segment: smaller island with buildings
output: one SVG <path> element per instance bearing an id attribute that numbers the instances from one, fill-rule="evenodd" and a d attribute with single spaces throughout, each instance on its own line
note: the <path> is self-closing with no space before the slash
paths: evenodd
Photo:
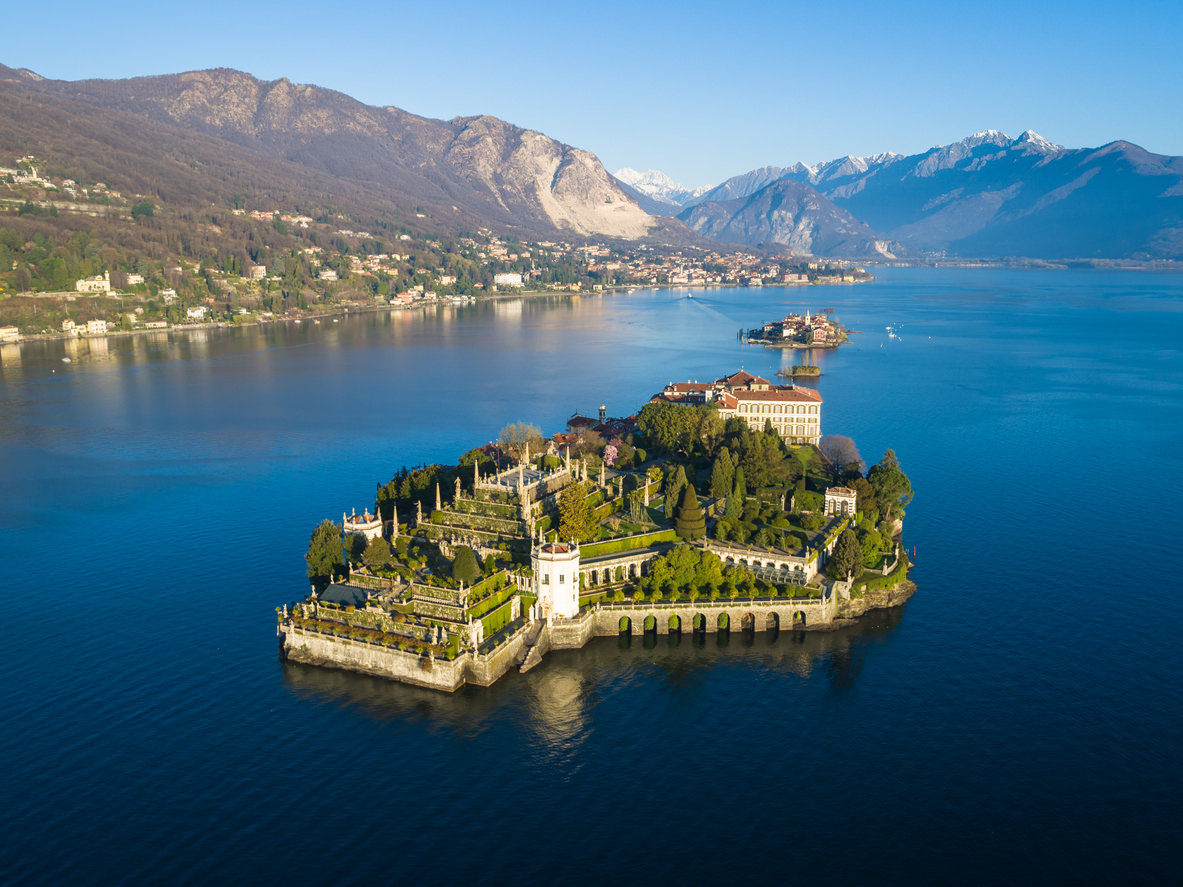
<path id="1" fill-rule="evenodd" d="M 763 345 L 767 347 L 800 349 L 815 348 L 834 348 L 848 341 L 850 331 L 834 317 L 832 308 L 827 308 L 819 313 L 811 313 L 808 309 L 802 314 L 789 313 L 781 320 L 768 322 L 761 327 L 741 332 L 741 336 L 749 343 Z"/>
<path id="2" fill-rule="evenodd" d="M 669 383 L 635 415 L 610 419 L 603 404 L 597 416 L 573 415 L 564 431 L 545 438 L 537 427 L 519 421 L 504 427 L 497 442 L 468 451 L 455 464 L 403 469 L 377 487 L 373 505 L 316 526 L 306 556 L 311 593 L 277 609 L 281 655 L 289 661 L 347 669 L 449 692 L 467 683 L 489 685 L 511 670 L 529 671 L 552 649 L 581 647 L 593 637 L 826 629 L 838 627 L 872 609 L 899 605 L 913 593 L 901 534 L 911 486 L 892 450 L 868 470 L 850 437 L 820 434 L 822 398 L 810 388 L 781 385 L 743 371 L 708 382 Z"/>

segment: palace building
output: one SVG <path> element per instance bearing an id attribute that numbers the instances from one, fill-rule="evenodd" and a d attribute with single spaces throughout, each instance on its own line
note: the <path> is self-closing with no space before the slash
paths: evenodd
<path id="1" fill-rule="evenodd" d="M 723 418 L 740 417 L 755 431 L 762 431 L 769 420 L 787 444 L 817 444 L 820 439 L 820 413 L 822 398 L 816 390 L 796 385 L 776 385 L 766 379 L 741 371 L 713 382 L 671 383 L 655 398 L 683 404 L 714 404 Z"/>

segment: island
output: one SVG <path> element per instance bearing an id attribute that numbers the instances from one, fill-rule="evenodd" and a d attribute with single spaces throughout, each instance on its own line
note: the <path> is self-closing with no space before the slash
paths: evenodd
<path id="1" fill-rule="evenodd" d="M 776 375 L 780 377 L 791 378 L 819 378 L 822 374 L 820 367 L 813 365 L 798 365 L 794 364 L 791 368 L 783 368 L 777 371 Z"/>
<path id="2" fill-rule="evenodd" d="M 377 488 L 373 505 L 316 526 L 306 556 L 311 592 L 276 609 L 281 656 L 288 661 L 353 670 L 448 692 L 469 683 L 488 686 L 510 670 L 529 671 L 551 650 L 580 647 L 596 636 L 835 629 L 872 609 L 901 605 L 914 591 L 901 535 L 912 486 L 891 449 L 867 471 L 852 439 L 839 435 L 820 436 L 821 396 L 802 386 L 780 385 L 742 371 L 710 382 L 671 383 L 630 417 L 572 415 L 565 430 L 546 439 L 534 425 L 516 421 L 503 429 L 497 442 L 468 451 L 454 464 L 401 470 Z"/>
<path id="3" fill-rule="evenodd" d="M 804 314 L 789 314 L 782 320 L 768 322 L 761 327 L 741 332 L 740 337 L 753 344 L 762 344 L 767 347 L 800 349 L 813 348 L 835 348 L 847 341 L 850 333 L 833 315 L 833 308 L 825 308 L 821 313 L 813 314 L 807 310 Z"/>

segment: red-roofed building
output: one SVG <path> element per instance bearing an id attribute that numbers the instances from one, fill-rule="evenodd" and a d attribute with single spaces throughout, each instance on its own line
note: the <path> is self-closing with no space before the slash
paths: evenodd
<path id="1" fill-rule="evenodd" d="M 794 385 L 776 385 L 766 379 L 741 371 L 709 383 L 691 382 L 670 384 L 654 398 L 682 404 L 714 404 L 725 420 L 737 415 L 756 431 L 762 430 L 769 421 L 786 442 L 793 444 L 817 444 L 820 439 L 820 413 L 822 398 L 816 390 Z"/>

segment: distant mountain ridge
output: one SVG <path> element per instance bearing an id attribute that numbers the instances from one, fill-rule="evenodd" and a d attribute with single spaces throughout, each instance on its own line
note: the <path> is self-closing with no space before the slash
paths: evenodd
<path id="1" fill-rule="evenodd" d="M 995 130 L 987 130 L 909 157 L 888 152 L 867 157 L 850 156 L 811 166 L 765 167 L 728 180 L 700 198 L 697 215 L 685 211 L 679 216 L 702 233 L 713 227 L 696 220 L 718 217 L 722 210 L 705 210 L 708 203 L 722 203 L 758 195 L 778 169 L 784 179 L 814 188 L 824 197 L 871 228 L 881 242 L 896 242 L 909 252 L 974 257 L 1024 257 L 1050 259 L 1183 259 L 1183 157 L 1158 156 L 1127 142 L 1114 142 L 1097 149 L 1069 149 L 1028 130 L 1015 139 Z M 724 227 L 736 236 L 795 238 L 773 220 L 749 218 L 764 204 L 754 201 Z"/>
<path id="2" fill-rule="evenodd" d="M 872 258 L 896 258 L 902 251 L 898 245 L 890 243 L 847 211 L 840 208 L 810 185 L 783 176 L 750 195 L 726 200 L 711 200 L 686 208 L 678 217 L 697 233 L 716 240 L 758 247 L 783 246 L 796 254 Z"/>
<path id="3" fill-rule="evenodd" d="M 592 154 L 492 117 L 480 116 L 443 121 L 420 117 L 393 107 L 369 107 L 339 92 L 282 80 L 264 82 L 242 72 L 223 69 L 120 80 L 56 81 L 9 68 L 0 68 L 0 89 L 62 99 L 107 111 L 127 114 L 225 140 L 264 157 L 285 162 L 367 188 L 385 198 L 404 204 L 428 206 L 438 215 L 544 231 L 638 239 L 671 226 L 646 214 Z"/>
<path id="4" fill-rule="evenodd" d="M 760 167 L 707 189 L 684 187 L 661 172 L 622 169 L 610 176 L 594 154 L 489 116 L 433 120 L 391 107 L 371 107 L 335 91 L 223 69 L 120 80 L 59 81 L 0 65 L 0 150 L 14 156 L 30 151 L 56 155 L 96 181 L 105 179 L 130 193 L 155 195 L 198 207 L 246 193 L 280 206 L 349 208 L 402 225 L 452 232 L 487 225 L 503 230 L 684 244 L 708 236 L 727 242 L 832 256 L 954 256 L 984 258 L 1183 260 L 1183 157 L 1158 155 L 1121 140 L 1096 148 L 1066 148 L 1027 130 L 1015 139 L 991 129 L 910 156 L 891 153 L 843 157 L 811 166 Z"/>

